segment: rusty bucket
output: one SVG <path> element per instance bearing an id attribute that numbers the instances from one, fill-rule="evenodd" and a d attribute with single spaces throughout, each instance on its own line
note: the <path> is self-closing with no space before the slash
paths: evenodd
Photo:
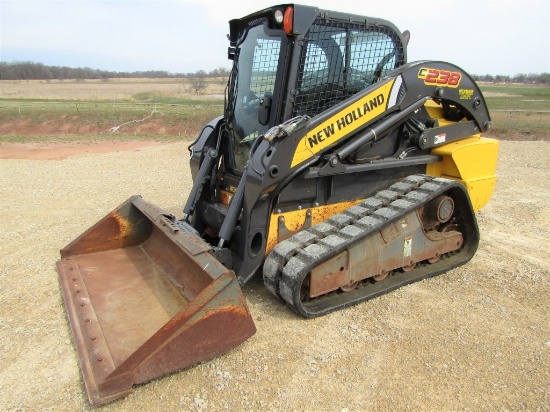
<path id="1" fill-rule="evenodd" d="M 131 393 L 133 386 L 221 355 L 240 344 L 254 334 L 256 329 L 237 281 L 233 273 L 215 259 L 210 252 L 210 246 L 191 231 L 185 230 L 160 209 L 146 202 L 139 196 L 133 196 L 114 210 L 63 249 L 57 265 L 65 306 L 78 354 L 88 397 L 92 405 L 103 404 Z"/>

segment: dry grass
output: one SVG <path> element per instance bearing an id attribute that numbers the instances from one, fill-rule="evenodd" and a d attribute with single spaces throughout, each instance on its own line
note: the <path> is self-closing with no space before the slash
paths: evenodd
<path id="1" fill-rule="evenodd" d="M 550 112 L 536 111 L 531 112 L 525 111 L 496 111 L 491 112 L 492 124 L 491 130 L 486 134 L 492 137 L 496 137 L 502 140 L 533 140 L 546 141 L 550 140 Z"/>
<path id="2" fill-rule="evenodd" d="M 220 79 L 208 79 L 206 83 L 206 89 L 200 94 L 194 94 L 192 86 L 192 79 L 124 79 L 69 81 L 0 81 L 0 141 L 28 141 L 30 137 L 34 141 L 36 136 L 42 136 L 46 141 L 59 135 L 77 136 L 81 135 L 96 138 L 100 135 L 109 134 L 114 127 L 125 125 L 117 130 L 117 139 L 121 139 L 121 134 L 126 134 L 133 139 L 146 136 L 171 138 L 185 136 L 196 136 L 206 123 L 223 113 L 223 97 L 225 86 Z"/>
<path id="3" fill-rule="evenodd" d="M 63 81 L 58 80 L 0 81 L 0 99 L 28 99 L 51 100 L 73 100 L 77 101 L 88 100 L 129 101 L 134 100 L 134 95 L 142 93 L 151 93 L 168 97 L 202 99 L 220 98 L 225 89 L 225 83 L 218 79 L 208 79 L 206 89 L 200 94 L 195 94 L 191 87 L 189 79 L 179 79 L 110 79 L 106 81 L 99 80 Z"/>

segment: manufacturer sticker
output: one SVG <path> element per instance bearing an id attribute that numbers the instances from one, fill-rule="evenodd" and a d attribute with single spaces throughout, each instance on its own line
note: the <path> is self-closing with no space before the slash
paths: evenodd
<path id="1" fill-rule="evenodd" d="M 446 140 L 446 134 L 444 133 L 437 135 L 434 138 L 434 144 L 440 144 L 445 142 Z"/>
<path id="2" fill-rule="evenodd" d="M 453 72 L 449 71 L 430 68 L 421 68 L 418 74 L 418 78 L 424 80 L 424 84 L 429 85 L 455 88 L 459 86 L 461 79 L 461 72 Z"/>
<path id="3" fill-rule="evenodd" d="M 412 254 L 412 237 L 406 237 L 404 241 L 404 257 L 410 257 Z"/>
<path id="4" fill-rule="evenodd" d="M 473 89 L 460 89 L 459 92 L 459 98 L 462 100 L 469 100 L 472 98 L 474 91 Z"/>

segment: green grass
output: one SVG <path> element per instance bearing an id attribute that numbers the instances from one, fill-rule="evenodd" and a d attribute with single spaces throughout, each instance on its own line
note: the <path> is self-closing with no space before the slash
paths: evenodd
<path id="1" fill-rule="evenodd" d="M 154 124 L 156 129 L 162 130 L 161 135 L 196 136 L 206 123 L 223 113 L 223 105 L 216 101 L 198 101 L 193 104 L 180 105 L 172 103 L 160 103 L 156 102 L 142 103 L 119 102 L 115 103 L 99 102 L 27 102 L 2 100 L 0 104 L 0 140 L 7 141 L 10 135 L 19 133 L 21 140 L 25 134 L 42 134 L 39 130 L 44 129 L 44 134 L 67 134 L 71 135 L 86 134 L 109 134 L 110 130 L 119 133 L 135 135 L 148 133 L 140 130 L 140 126 Z M 6 132 L 6 125 L 13 125 L 14 133 Z"/>
<path id="2" fill-rule="evenodd" d="M 550 111 L 550 88 L 546 87 L 522 85 L 481 85 L 481 89 L 485 96 L 486 102 L 490 110 L 507 110 L 511 111 L 515 110 L 542 111 Z"/>
<path id="3" fill-rule="evenodd" d="M 202 105 L 206 104 L 213 105 L 223 105 L 223 100 L 218 99 L 214 99 L 211 101 L 206 102 L 203 100 L 184 98 L 177 97 L 164 95 L 160 93 L 150 92 L 141 92 L 133 95 L 132 97 L 135 101 L 140 102 L 146 102 L 152 104 L 166 104 L 189 105 Z"/>
<path id="4" fill-rule="evenodd" d="M 550 88 L 539 86 L 511 84 L 481 84 L 480 87 L 484 95 L 492 120 L 492 128 L 486 135 L 505 140 L 550 140 Z"/>
<path id="5" fill-rule="evenodd" d="M 155 91 L 133 93 L 131 100 L 111 102 L 100 100 L 82 100 L 18 99 L 0 98 L 0 141 L 8 142 L 43 141 L 81 141 L 119 139 L 141 139 L 170 140 L 196 137 L 205 124 L 223 113 L 223 99 L 218 98 L 201 100 L 190 97 L 171 96 Z M 493 122 L 491 130 L 484 135 L 501 139 L 522 140 L 550 140 L 550 88 L 529 85 L 491 84 L 481 84 L 480 87 L 485 96 Z"/>

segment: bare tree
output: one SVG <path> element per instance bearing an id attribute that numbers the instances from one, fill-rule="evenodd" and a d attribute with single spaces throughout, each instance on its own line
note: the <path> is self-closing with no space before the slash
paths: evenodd
<path id="1" fill-rule="evenodd" d="M 230 75 L 230 71 L 226 68 L 222 66 L 221 66 L 216 69 L 212 70 L 209 74 L 210 77 L 214 77 L 219 78 L 220 83 L 222 86 L 226 84 L 229 76 Z"/>
<path id="2" fill-rule="evenodd" d="M 194 76 L 190 78 L 190 86 L 191 90 L 193 90 L 195 94 L 199 94 L 207 88 L 207 83 L 206 79 L 207 77 L 207 73 L 203 70 L 199 70 L 192 75 Z"/>

